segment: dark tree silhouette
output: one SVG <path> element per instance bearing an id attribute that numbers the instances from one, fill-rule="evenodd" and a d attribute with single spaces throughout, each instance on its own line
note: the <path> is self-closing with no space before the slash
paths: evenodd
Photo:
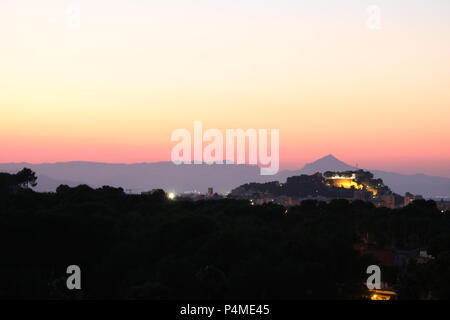
<path id="1" fill-rule="evenodd" d="M 31 170 L 27 168 L 22 169 L 22 170 L 15 174 L 4 173 L 0 173 L 0 193 L 6 193 L 11 194 L 9 193 L 14 193 L 21 189 L 28 189 L 30 186 L 34 188 L 37 184 L 37 177 L 35 173 Z"/>
<path id="2" fill-rule="evenodd" d="M 15 175 L 17 183 L 23 188 L 35 187 L 37 184 L 37 178 L 36 174 L 32 170 L 28 168 L 24 168 Z"/>
<path id="3" fill-rule="evenodd" d="M 284 207 L 273 204 L 252 207 L 248 201 L 228 199 L 192 202 L 167 198 L 162 189 L 143 195 L 128 195 L 120 188 L 104 187 L 97 189 L 84 185 L 73 188 L 61 185 L 55 193 L 38 193 L 26 188 L 36 182 L 34 173 L 26 170 L 19 175 L 0 174 L 0 187 L 10 191 L 0 193 L 0 280 L 0 298 L 90 299 L 359 299 L 366 295 L 364 284 L 367 278 L 366 270 L 368 265 L 382 263 L 372 256 L 362 255 L 354 247 L 363 242 L 381 247 L 402 250 L 429 248 L 435 258 L 426 264 L 411 263 L 401 269 L 382 266 L 383 277 L 395 286 L 400 298 L 450 298 L 449 242 L 450 216 L 441 213 L 434 202 L 421 200 L 401 209 L 376 208 L 371 202 L 335 200 L 328 203 L 319 201 L 304 201 L 300 206 L 290 207 L 287 215 Z M 73 263 L 81 267 L 83 292 L 76 296 L 65 288 L 66 268 Z M 292 180 L 301 188 L 312 181 L 306 176 Z"/>

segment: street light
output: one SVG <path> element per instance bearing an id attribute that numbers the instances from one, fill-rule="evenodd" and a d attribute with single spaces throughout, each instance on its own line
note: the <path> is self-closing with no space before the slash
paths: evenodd
<path id="1" fill-rule="evenodd" d="M 176 198 L 176 194 L 174 192 L 170 192 L 169 194 L 168 192 L 168 197 L 170 200 L 174 200 Z"/>

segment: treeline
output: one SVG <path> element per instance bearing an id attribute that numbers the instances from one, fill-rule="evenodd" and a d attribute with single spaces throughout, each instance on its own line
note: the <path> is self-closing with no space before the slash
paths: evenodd
<path id="1" fill-rule="evenodd" d="M 31 169 L 25 168 L 15 174 L 4 173 L 0 172 L 0 194 L 8 194 L 16 192 L 21 189 L 37 186 L 37 176 Z"/>
<path id="2" fill-rule="evenodd" d="M 227 200 L 188 202 L 168 199 L 162 190 L 149 195 L 128 195 L 121 189 L 106 187 L 94 190 L 86 186 L 71 188 L 61 185 L 55 193 L 37 193 L 25 188 L 0 196 L 0 298 L 86 299 L 361 299 L 366 293 L 367 265 L 378 263 L 372 256 L 362 256 L 352 247 L 368 234 L 373 242 L 386 247 L 394 246 L 406 249 L 426 245 L 437 258 L 426 265 L 411 265 L 404 269 L 389 270 L 389 280 L 397 286 L 400 298 L 419 298 L 431 291 L 434 298 L 450 298 L 450 218 L 437 210 L 433 202 L 418 201 L 406 208 L 395 210 L 376 208 L 369 203 L 336 200 L 329 203 L 306 201 L 300 206 L 287 209 L 277 205 L 251 206 L 247 201 Z M 82 291 L 69 291 L 66 287 L 66 268 L 70 265 L 79 265 L 82 271 Z"/>

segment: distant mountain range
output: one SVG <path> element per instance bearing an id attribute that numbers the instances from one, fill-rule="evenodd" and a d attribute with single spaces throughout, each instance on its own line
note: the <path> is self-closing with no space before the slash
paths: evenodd
<path id="1" fill-rule="evenodd" d="M 261 176 L 259 168 L 255 166 L 243 165 L 183 165 L 177 166 L 170 162 L 123 164 L 113 164 L 90 162 L 68 162 L 39 164 L 21 163 L 1 163 L 0 172 L 16 172 L 25 167 L 30 168 L 38 174 L 38 185 L 35 189 L 42 192 L 53 191 L 61 184 L 72 186 L 87 184 L 95 188 L 107 185 L 123 188 L 129 192 L 138 193 L 156 188 L 161 188 L 169 191 L 182 192 L 199 191 L 205 193 L 208 187 L 213 187 L 216 192 L 225 193 L 244 183 L 255 182 L 279 181 L 284 182 L 287 177 L 305 174 L 312 174 L 317 172 L 357 170 L 358 168 L 349 165 L 341 161 L 331 154 L 316 161 L 306 164 L 301 170 L 284 170 L 273 176 Z M 429 176 L 423 174 L 407 175 L 364 168 L 374 173 L 375 177 L 380 178 L 394 191 L 400 194 L 408 192 L 434 198 L 445 197 L 450 197 L 450 178 Z"/>
<path id="2" fill-rule="evenodd" d="M 76 186 L 80 184 L 86 184 L 96 188 L 106 185 L 123 188 L 134 193 L 138 193 L 156 188 L 161 188 L 167 191 L 183 192 L 198 191 L 206 193 L 208 187 L 213 187 L 216 192 L 225 193 L 230 191 L 237 186 L 250 181 L 263 182 L 263 178 L 258 167 L 245 165 L 175 165 L 171 162 L 124 164 L 113 164 L 89 162 L 63 162 L 59 163 L 43 164 L 17 163 L 0 164 L 0 171 L 9 172 L 15 172 L 25 167 L 30 168 L 38 174 L 38 185 L 35 189 L 39 191 L 53 191 L 61 184 Z"/>

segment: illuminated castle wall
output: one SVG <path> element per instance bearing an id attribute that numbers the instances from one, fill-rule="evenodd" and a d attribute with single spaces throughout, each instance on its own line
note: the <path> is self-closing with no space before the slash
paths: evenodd
<path id="1" fill-rule="evenodd" d="M 350 176 L 335 175 L 330 177 L 324 177 L 327 181 L 327 185 L 342 188 L 349 189 L 353 188 L 357 190 L 366 190 L 371 192 L 374 196 L 377 195 L 378 191 L 376 189 L 368 187 L 362 184 L 360 184 L 355 181 L 356 179 L 356 174 L 353 174 Z"/>

